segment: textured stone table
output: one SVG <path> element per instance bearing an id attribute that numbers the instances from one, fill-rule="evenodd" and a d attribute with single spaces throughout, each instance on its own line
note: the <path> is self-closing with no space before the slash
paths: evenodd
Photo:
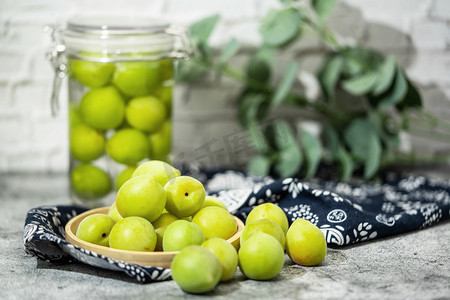
<path id="1" fill-rule="evenodd" d="M 209 296 L 220 299 L 367 299 L 450 299 L 450 222 L 446 221 L 427 229 L 343 248 L 330 248 L 327 257 L 320 266 L 311 268 L 300 267 L 292 264 L 288 257 L 283 271 L 272 281 L 262 282 L 245 279 L 239 270 L 230 282 L 220 284 Z M 26 213 L 30 208 L 42 205 L 70 204 L 66 196 L 67 184 L 65 175 L 0 175 L 0 210 L 2 214 L 0 221 L 0 299 L 50 299 L 54 298 L 69 299 L 137 299 L 206 298 L 202 296 L 184 294 L 173 281 L 142 285 L 134 282 L 123 273 L 104 270 L 79 263 L 67 264 L 54 264 L 39 260 L 26 254 L 23 249 L 22 232 Z M 429 174 L 448 177 L 448 167 L 444 172 L 428 171 Z"/>

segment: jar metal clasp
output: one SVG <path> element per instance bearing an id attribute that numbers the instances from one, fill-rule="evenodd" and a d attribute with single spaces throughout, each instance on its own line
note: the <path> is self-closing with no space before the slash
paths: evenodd
<path id="1" fill-rule="evenodd" d="M 54 69 L 55 74 L 53 79 L 52 88 L 52 92 L 50 102 L 52 115 L 55 116 L 59 113 L 60 106 L 59 99 L 60 92 L 63 80 L 67 73 L 67 61 L 64 54 L 66 46 L 61 43 L 60 37 L 60 33 L 62 29 L 60 26 L 52 25 L 46 25 L 44 29 L 50 36 L 52 40 L 52 46 L 47 50 L 46 54 L 46 58 L 51 64 Z"/>

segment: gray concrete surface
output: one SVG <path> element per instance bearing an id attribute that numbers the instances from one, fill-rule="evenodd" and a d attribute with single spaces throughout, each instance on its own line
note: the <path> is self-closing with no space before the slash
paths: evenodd
<path id="1" fill-rule="evenodd" d="M 45 262 L 28 255 L 23 251 L 22 230 L 26 213 L 30 208 L 46 204 L 70 204 L 66 196 L 67 183 L 64 175 L 39 175 L 0 175 L 0 182 L 0 261 L 0 299 L 168 299 L 177 298 L 258 299 L 438 299 L 450 299 L 450 222 L 446 221 L 427 229 L 343 248 L 330 248 L 324 261 L 320 266 L 307 268 L 294 265 L 287 257 L 285 267 L 277 277 L 270 281 L 262 282 L 245 279 L 243 275 L 238 271 L 230 282 L 221 284 L 212 292 L 204 296 L 184 294 L 173 281 L 142 285 L 134 282 L 123 273 L 104 270 L 79 263 L 67 264 L 57 264 Z M 448 176 L 448 172 L 438 173 L 432 171 L 428 173 Z"/>

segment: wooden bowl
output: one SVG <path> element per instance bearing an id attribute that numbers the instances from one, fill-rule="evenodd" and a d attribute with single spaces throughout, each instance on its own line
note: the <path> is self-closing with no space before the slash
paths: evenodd
<path id="1" fill-rule="evenodd" d="M 92 252 L 103 255 L 107 257 L 126 262 L 146 266 L 169 268 L 174 257 L 179 251 L 174 251 L 164 252 L 160 251 L 150 252 L 132 251 L 115 249 L 86 242 L 76 237 L 76 232 L 81 221 L 88 216 L 94 214 L 107 214 L 110 207 L 103 207 L 101 208 L 93 209 L 85 212 L 71 219 L 65 226 L 66 240 L 70 243 Z M 238 251 L 240 243 L 240 236 L 244 226 L 243 222 L 237 217 L 233 216 L 237 226 L 237 232 L 226 241 L 230 242 Z"/>

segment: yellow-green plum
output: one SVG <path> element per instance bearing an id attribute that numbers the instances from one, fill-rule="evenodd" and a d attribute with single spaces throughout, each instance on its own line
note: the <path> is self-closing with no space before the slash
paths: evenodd
<path id="1" fill-rule="evenodd" d="M 224 203 L 218 198 L 217 197 L 208 195 L 209 196 L 206 196 L 205 200 L 201 208 L 202 209 L 209 206 L 215 206 L 220 207 L 228 211 L 228 210 Z"/>
<path id="2" fill-rule="evenodd" d="M 84 124 L 78 124 L 71 130 L 70 135 L 70 150 L 72 157 L 82 162 L 88 162 L 96 159 L 100 157 L 104 152 L 105 144 L 106 140 L 102 131 L 92 128 Z"/>
<path id="3" fill-rule="evenodd" d="M 116 223 L 113 219 L 108 216 L 104 214 L 92 214 L 83 219 L 80 223 L 78 227 L 76 232 L 76 236 L 82 240 L 87 242 L 103 246 L 108 247 L 109 243 L 109 238 L 111 230 Z"/>
<path id="4" fill-rule="evenodd" d="M 269 280 L 275 277 L 281 270 L 284 264 L 284 251 L 277 239 L 270 235 L 262 232 L 257 232 L 248 239 L 240 248 L 238 254 L 240 271 L 248 278 L 256 280 Z"/>
<path id="5" fill-rule="evenodd" d="M 162 82 L 166 83 L 169 81 L 173 81 L 174 66 L 173 61 L 172 59 L 168 59 L 164 60 L 160 60 L 159 63 L 160 74 L 160 78 Z"/>
<path id="6" fill-rule="evenodd" d="M 106 143 L 106 151 L 109 156 L 115 161 L 123 164 L 130 165 L 135 165 L 144 159 L 148 157 L 149 153 L 149 143 L 146 135 L 139 130 L 128 128 L 127 128 L 116 131 L 114 134 Z"/>
<path id="7" fill-rule="evenodd" d="M 223 239 L 219 238 L 213 238 L 205 241 L 202 246 L 210 250 L 218 259 L 222 267 L 222 274 L 221 281 L 227 281 L 231 279 L 235 273 L 237 268 L 238 262 L 238 255 L 236 249 L 230 243 Z"/>
<path id="8" fill-rule="evenodd" d="M 115 220 L 117 222 L 123 219 L 123 218 L 118 211 L 116 206 L 116 202 L 114 202 L 110 207 L 108 211 L 108 216 Z"/>
<path id="9" fill-rule="evenodd" d="M 167 109 L 169 115 L 171 114 L 172 110 L 172 96 L 173 86 L 171 85 L 161 85 L 156 91 L 155 95 L 159 98 L 162 103 L 164 103 Z"/>
<path id="10" fill-rule="evenodd" d="M 243 230 L 240 237 L 240 245 L 242 246 L 254 233 L 259 232 L 263 232 L 273 236 L 279 241 L 281 246 L 285 249 L 285 243 L 286 239 L 285 234 L 279 225 L 273 221 L 268 219 L 260 219 L 246 225 Z"/>
<path id="11" fill-rule="evenodd" d="M 161 215 L 166 203 L 166 195 L 164 189 L 156 180 L 154 176 L 150 175 L 141 175 L 143 176 L 134 177 L 124 183 L 117 193 L 116 200 L 117 211 L 124 217 L 135 216 L 139 216 L 144 218 L 151 222 L 155 221 Z"/>
<path id="12" fill-rule="evenodd" d="M 205 240 L 204 234 L 199 226 L 191 222 L 184 220 L 177 220 L 168 225 L 165 231 L 163 238 L 163 251 L 179 251 L 186 247 L 190 245 L 201 245 Z"/>
<path id="13" fill-rule="evenodd" d="M 305 266 L 314 266 L 320 264 L 325 257 L 327 252 L 327 244 L 324 236 L 320 229 L 317 226 L 306 220 L 299 218 L 292 223 L 288 230 L 286 237 L 286 251 L 290 258 L 297 264 Z"/>
<path id="14" fill-rule="evenodd" d="M 69 111 L 68 115 L 69 121 L 69 130 L 72 130 L 76 126 L 83 123 L 82 119 L 79 112 L 79 107 L 77 104 L 71 103 L 69 105 Z"/>
<path id="15" fill-rule="evenodd" d="M 113 129 L 122 124 L 125 114 L 125 101 L 115 87 L 111 86 L 107 86 L 91 90 L 82 97 L 80 104 L 80 115 L 85 123 L 94 128 L 104 130 Z"/>
<path id="16" fill-rule="evenodd" d="M 136 169 L 136 167 L 134 166 L 129 166 L 122 171 L 122 172 L 117 175 L 115 184 L 116 188 L 116 190 L 119 190 L 122 185 L 128 180 L 131 178 L 133 173 Z"/>
<path id="17" fill-rule="evenodd" d="M 82 164 L 73 168 L 71 175 L 71 185 L 76 195 L 86 200 L 90 200 L 102 197 L 108 194 L 111 190 L 111 181 L 107 173 L 101 169 L 95 166 L 88 164 Z"/>
<path id="18" fill-rule="evenodd" d="M 158 131 L 149 135 L 150 147 L 150 159 L 156 160 L 165 161 L 170 153 L 171 149 L 171 121 L 166 121 Z"/>
<path id="19" fill-rule="evenodd" d="M 159 130 L 163 124 L 167 116 L 167 110 L 164 104 L 158 99 L 152 96 L 142 96 L 131 99 L 128 103 L 125 110 L 126 118 L 127 122 L 132 126 L 137 129 L 144 131 L 153 133 Z"/>
<path id="20" fill-rule="evenodd" d="M 259 219 L 269 219 L 279 224 L 282 229 L 284 233 L 286 233 L 289 225 L 286 215 L 282 209 L 278 206 L 272 203 L 264 203 L 259 205 L 252 209 L 248 215 L 246 220 L 246 224 L 249 224 Z"/>
<path id="21" fill-rule="evenodd" d="M 167 183 L 167 182 L 181 175 L 180 171 L 169 164 L 163 161 L 155 160 L 150 160 L 139 165 L 133 174 L 132 177 L 143 175 L 151 175 L 155 176 L 158 182 L 164 187 Z"/>
<path id="22" fill-rule="evenodd" d="M 96 62 L 84 60 L 72 59 L 70 61 L 70 74 L 82 84 L 91 88 L 96 88 L 101 87 L 108 84 L 110 81 L 114 72 L 115 68 L 113 63 Z M 81 52 L 80 55 L 94 58 L 97 57 L 101 57 L 100 53 Z"/>
<path id="23" fill-rule="evenodd" d="M 204 233 L 206 240 L 217 237 L 227 240 L 235 234 L 237 230 L 237 226 L 235 221 L 232 215 L 227 211 L 222 208 L 215 206 L 210 206 L 202 209 L 197 212 L 193 217 L 192 222 L 196 224 L 201 228 Z"/>
<path id="24" fill-rule="evenodd" d="M 154 251 L 157 239 L 155 231 L 151 223 L 147 220 L 141 217 L 135 216 L 126 217 L 115 224 L 110 233 L 109 244 L 111 248 L 124 250 L 137 251 L 149 251 L 147 252 Z"/>
<path id="25" fill-rule="evenodd" d="M 166 192 L 167 199 L 166 206 L 167 211 L 179 218 L 182 218 L 190 216 L 196 213 L 201 208 L 206 196 L 206 192 L 202 183 L 193 177 L 187 176 L 179 176 L 181 177 L 176 177 L 167 183 L 164 188 Z"/>
<path id="26" fill-rule="evenodd" d="M 124 62 L 118 63 L 112 80 L 115 85 L 122 92 L 126 95 L 135 97 L 138 96 L 142 96 L 150 94 L 157 88 L 160 83 L 159 64 L 158 62 L 137 62 L 132 61 L 128 62 Z"/>
<path id="27" fill-rule="evenodd" d="M 163 249 L 162 242 L 165 231 L 168 225 L 178 220 L 178 218 L 168 213 L 162 213 L 160 217 L 156 220 L 152 222 L 153 227 L 154 226 L 156 234 L 157 234 L 157 243 L 155 249 L 155 251 L 163 251 Z"/>
<path id="28" fill-rule="evenodd" d="M 172 277 L 182 290 L 189 293 L 200 294 L 208 292 L 214 289 L 220 281 L 222 274 L 222 268 L 220 263 L 216 256 L 211 251 L 204 247 L 196 245 L 192 245 L 185 248 L 175 256 L 171 264 Z"/>

